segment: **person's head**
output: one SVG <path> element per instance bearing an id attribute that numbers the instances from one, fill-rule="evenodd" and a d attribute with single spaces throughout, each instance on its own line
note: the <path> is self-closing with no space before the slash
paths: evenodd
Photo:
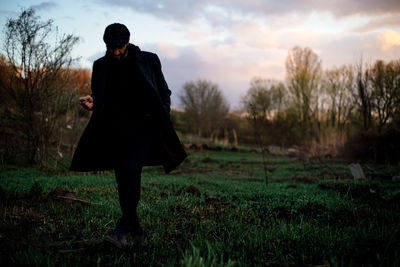
<path id="1" fill-rule="evenodd" d="M 103 39 L 107 47 L 107 50 L 114 58 L 119 59 L 124 55 L 127 47 L 129 43 L 130 33 L 126 26 L 122 24 L 117 23 L 113 23 L 113 24 L 108 25 L 105 30 L 103 37 Z"/>

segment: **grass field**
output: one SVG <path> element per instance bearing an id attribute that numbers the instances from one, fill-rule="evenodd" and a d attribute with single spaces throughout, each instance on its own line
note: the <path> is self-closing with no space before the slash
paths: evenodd
<path id="1" fill-rule="evenodd" d="M 338 266 L 400 266 L 400 181 L 393 181 L 392 176 L 400 174 L 400 168 L 380 165 L 363 165 L 368 180 L 353 181 L 346 164 L 335 161 L 313 163 L 300 161 L 295 158 L 267 156 L 270 184 L 265 184 L 261 154 L 246 152 L 188 150 L 190 156 L 177 170 L 166 176 L 159 167 L 145 167 L 142 177 L 142 196 L 138 211 L 146 236 L 142 243 L 129 246 L 125 251 L 108 246 L 101 241 L 120 215 L 117 192 L 113 173 L 81 174 L 68 173 L 48 174 L 32 169 L 24 169 L 8 166 L 0 172 L 0 236 L 0 266 L 28 265 L 55 266 L 97 265 L 174 266 L 311 266 L 315 265 Z"/>

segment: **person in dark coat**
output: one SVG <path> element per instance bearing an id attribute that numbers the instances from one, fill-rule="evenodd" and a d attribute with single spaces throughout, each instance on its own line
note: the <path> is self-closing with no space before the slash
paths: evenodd
<path id="1" fill-rule="evenodd" d="M 80 98 L 81 105 L 85 108 L 93 111 L 90 119 L 82 135 L 74 154 L 70 167 L 70 171 L 91 171 L 114 170 L 117 183 L 122 216 L 118 221 L 113 233 L 105 237 L 105 240 L 121 248 L 127 246 L 127 238 L 130 233 L 136 239 L 143 237 L 143 231 L 140 225 L 136 210 L 140 195 L 141 173 L 143 166 L 156 165 L 162 165 L 167 174 L 178 166 L 187 156 L 177 136 L 169 117 L 170 109 L 170 91 L 162 73 L 160 60 L 156 54 L 143 51 L 129 42 L 130 33 L 126 26 L 117 22 L 106 27 L 103 38 L 107 48 L 106 55 L 95 61 L 93 65 L 92 78 L 92 94 Z"/>

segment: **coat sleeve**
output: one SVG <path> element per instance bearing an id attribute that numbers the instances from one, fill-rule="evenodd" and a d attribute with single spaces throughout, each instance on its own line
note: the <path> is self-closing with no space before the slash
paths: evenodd
<path id="1" fill-rule="evenodd" d="M 170 101 L 171 90 L 168 87 L 163 74 L 162 71 L 161 63 L 157 55 L 155 55 L 154 58 L 154 69 L 157 89 L 161 99 L 163 106 L 168 115 L 170 112 L 171 99 Z"/>
<path id="2" fill-rule="evenodd" d="M 101 71 L 102 69 L 101 64 L 103 62 L 95 61 L 93 64 L 91 82 L 91 91 L 92 91 L 91 95 L 93 99 L 93 110 L 101 110 L 104 105 L 103 106 L 104 100 L 104 75 L 105 77 L 104 70 L 102 74 Z"/>
<path id="3" fill-rule="evenodd" d="M 96 79 L 97 74 L 96 61 L 93 64 L 92 70 L 91 83 L 91 92 L 92 90 L 91 96 L 93 99 L 93 110 L 95 110 L 96 109 L 98 105 L 96 105 L 97 103 L 97 93 L 95 87 L 96 89 L 96 84 L 95 84 L 98 79 Z"/>

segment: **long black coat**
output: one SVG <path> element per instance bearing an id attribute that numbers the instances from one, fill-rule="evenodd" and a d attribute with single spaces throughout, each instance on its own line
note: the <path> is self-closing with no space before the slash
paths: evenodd
<path id="1" fill-rule="evenodd" d="M 177 167 L 187 156 L 176 134 L 169 117 L 170 107 L 170 96 L 171 92 L 168 88 L 161 70 L 161 64 L 157 55 L 152 53 L 141 51 L 135 46 L 131 44 L 128 47 L 128 57 L 132 57 L 133 61 L 136 66 L 135 70 L 139 72 L 133 75 L 141 77 L 143 89 L 148 93 L 149 97 L 147 105 L 149 105 L 151 112 L 150 122 L 156 126 L 153 135 L 153 143 L 149 158 L 145 165 L 163 165 L 165 172 L 168 173 Z M 92 78 L 93 113 L 84 131 L 76 149 L 70 167 L 70 171 L 92 171 L 109 170 L 115 168 L 115 155 L 109 152 L 114 140 L 110 140 L 110 136 L 105 134 L 110 132 L 106 113 L 107 111 L 104 107 L 108 68 L 110 59 L 107 55 L 95 61 L 93 65 Z M 132 91 L 135 85 L 136 84 L 132 84 Z"/>

